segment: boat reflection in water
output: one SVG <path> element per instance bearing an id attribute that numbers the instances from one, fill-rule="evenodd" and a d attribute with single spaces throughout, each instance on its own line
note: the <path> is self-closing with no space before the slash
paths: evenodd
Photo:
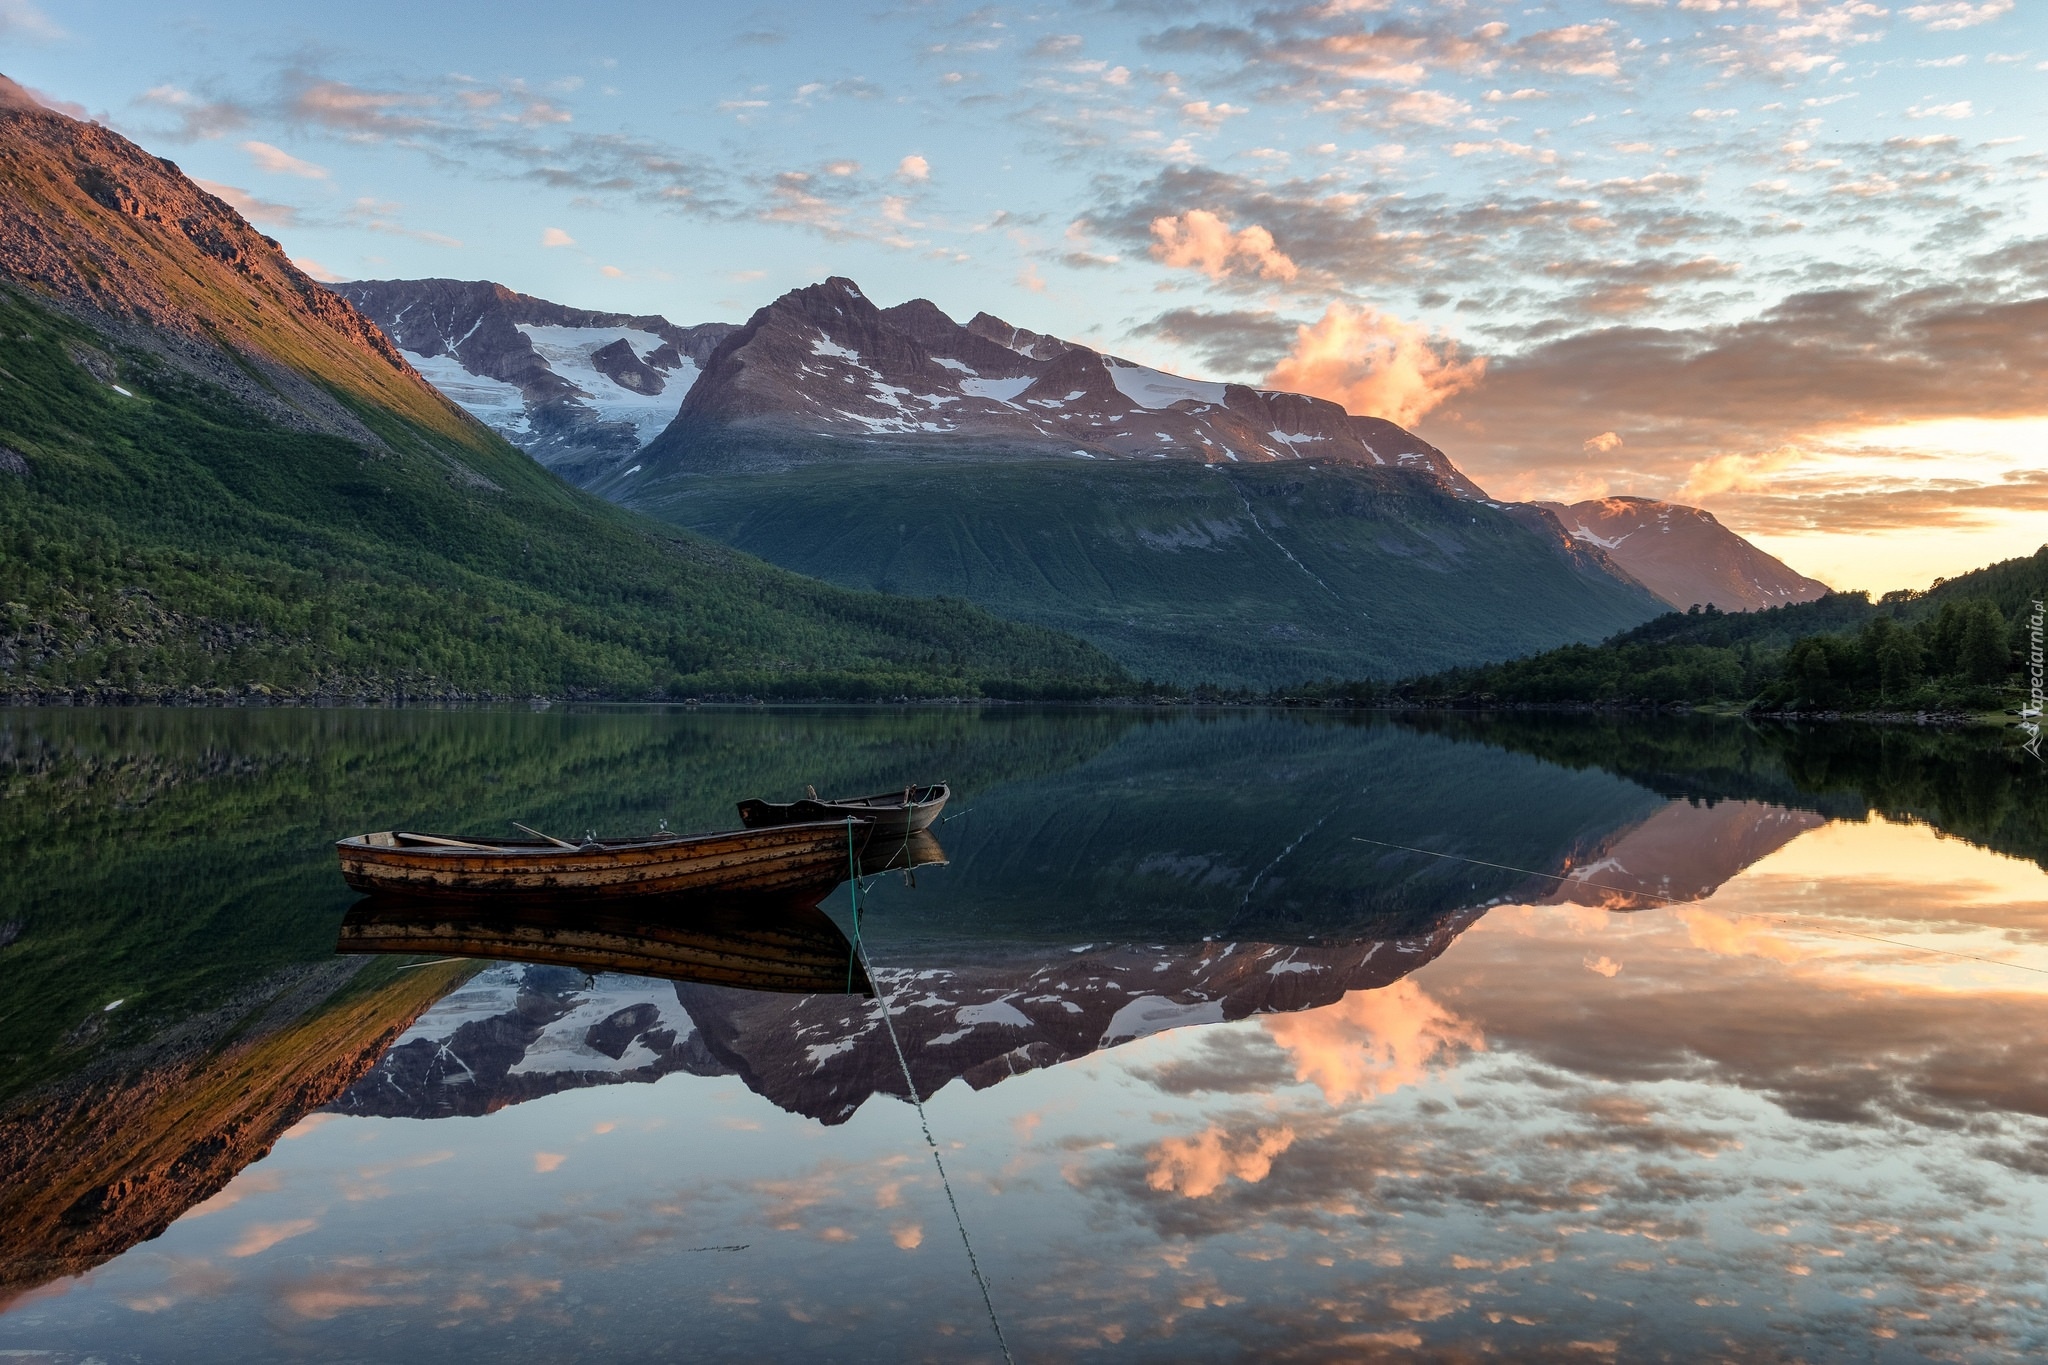
<path id="1" fill-rule="evenodd" d="M 367 897 L 346 912 L 337 944 L 340 954 L 445 955 L 556 966 L 758 991 L 814 995 L 875 993 L 848 937 L 816 905 L 845 879 L 843 868 L 776 891 L 706 891 L 625 898 L 610 896 L 457 900 L 380 895 Z M 865 851 L 856 864 L 862 876 L 945 863 L 945 854 L 934 836 L 922 831 Z"/>
<path id="2" fill-rule="evenodd" d="M 733 898 L 641 897 L 625 913 L 612 901 L 588 909 L 571 904 L 523 905 L 501 909 L 370 896 L 346 912 L 336 949 L 341 953 L 439 954 L 560 966 L 761 991 L 805 994 L 874 993 L 847 936 L 815 905 Z"/>

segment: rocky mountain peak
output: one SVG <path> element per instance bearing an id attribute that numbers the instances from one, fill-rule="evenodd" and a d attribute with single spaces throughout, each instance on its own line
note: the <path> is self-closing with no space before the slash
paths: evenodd
<path id="1" fill-rule="evenodd" d="M 634 315 L 573 308 L 519 293 L 493 281 L 427 280 L 354 281 L 332 287 L 380 324 L 415 367 L 462 406 L 548 467 L 579 484 L 631 461 L 638 451 L 667 425 L 716 346 L 739 328 L 720 323 L 680 326 L 657 314 Z"/>
<path id="2" fill-rule="evenodd" d="M 1209 464 L 1302 460 L 1384 467 L 1461 498 L 1485 497 L 1437 450 L 1377 418 L 1369 441 L 1342 406 L 1311 396 L 1189 379 L 1017 327 L 983 312 L 963 326 L 924 298 L 879 310 L 852 281 L 835 277 L 789 292 L 761 309 L 720 346 L 680 409 L 675 424 L 645 450 L 639 464 L 659 475 L 695 467 L 886 453 L 1015 454 L 1189 460 Z"/>
<path id="3" fill-rule="evenodd" d="M 1727 611 L 1742 611 L 1816 599 L 1829 591 L 1826 585 L 1799 573 L 1728 529 L 1704 509 L 1632 495 L 1613 495 L 1572 504 L 1542 503 L 1576 539 L 1599 548 L 1664 602 L 1679 609 L 1708 604 Z"/>

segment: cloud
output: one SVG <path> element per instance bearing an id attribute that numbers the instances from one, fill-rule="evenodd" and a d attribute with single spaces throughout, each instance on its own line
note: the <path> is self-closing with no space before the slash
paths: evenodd
<path id="1" fill-rule="evenodd" d="M 1978 3 L 1969 3 L 1964 0 L 1950 0 L 1946 3 L 1908 5 L 1901 11 L 1907 19 L 1936 31 L 1954 31 L 1990 22 L 2014 10 L 2015 0 L 1982 0 Z"/>
<path id="2" fill-rule="evenodd" d="M 1155 338 L 1188 348 L 1203 358 L 1210 371 L 1231 374 L 1265 373 L 1289 348 L 1300 325 L 1272 313 L 1248 311 L 1212 312 L 1194 308 L 1170 309 L 1131 330 L 1134 336 Z"/>
<path id="3" fill-rule="evenodd" d="M 533 1167 L 536 1173 L 550 1173 L 560 1168 L 566 1160 L 566 1154 L 541 1151 L 533 1153 Z"/>
<path id="4" fill-rule="evenodd" d="M 1582 449 L 1604 454 L 1609 453 L 1622 447 L 1624 443 L 1622 438 L 1616 433 L 1610 430 L 1601 432 L 1582 443 Z"/>
<path id="5" fill-rule="evenodd" d="M 567 231 L 554 227 L 546 227 L 540 235 L 539 245 L 544 248 L 559 248 L 575 246 L 575 240 Z"/>
<path id="6" fill-rule="evenodd" d="M 1209 210 L 1195 209 L 1177 215 L 1156 217 L 1151 224 L 1152 258 L 1170 267 L 1192 268 L 1218 281 L 1242 270 L 1260 278 L 1291 282 L 1300 272 L 1294 262 L 1276 248 L 1272 233 L 1257 224 L 1237 230 Z"/>
<path id="7" fill-rule="evenodd" d="M 1296 1136 L 1292 1128 L 1282 1126 L 1256 1129 L 1249 1137 L 1234 1139 L 1219 1126 L 1213 1124 L 1192 1138 L 1165 1138 L 1148 1152 L 1150 1167 L 1145 1181 L 1152 1190 L 1173 1192 L 1194 1200 L 1214 1194 L 1231 1178 L 1253 1184 L 1264 1179 L 1271 1170 L 1274 1158 L 1291 1146 Z"/>
<path id="8" fill-rule="evenodd" d="M 245 1258 L 257 1255 L 284 1241 L 310 1232 L 318 1226 L 318 1220 L 313 1217 L 272 1223 L 259 1223 L 250 1226 L 225 1254 L 233 1258 Z"/>
<path id="9" fill-rule="evenodd" d="M 348 278 L 310 257 L 293 256 L 291 260 L 293 265 L 315 280 L 324 283 L 338 283 Z"/>
<path id="10" fill-rule="evenodd" d="M 346 221 L 354 226 L 376 232 L 405 237 L 430 244 L 459 249 L 463 244 L 460 240 L 444 234 L 407 227 L 396 217 L 402 205 L 365 196 L 357 199 L 346 212 Z"/>
<path id="11" fill-rule="evenodd" d="M 1485 1050 L 1485 1038 L 1476 1026 L 1445 1009 L 1409 979 L 1378 989 L 1352 991 L 1336 1004 L 1295 1014 L 1266 1016 L 1262 1021 L 1269 1036 L 1290 1056 L 1296 1080 L 1314 1084 L 1331 1105 L 1380 1096 L 1419 1082 L 1459 1049 Z"/>
<path id="12" fill-rule="evenodd" d="M 173 112 L 179 120 L 177 127 L 160 134 L 181 141 L 212 140 L 247 126 L 251 120 L 250 109 L 232 100 L 208 100 L 174 85 L 164 84 L 148 89 L 134 101 L 137 105 Z"/>
<path id="13" fill-rule="evenodd" d="M 297 224 L 299 210 L 293 206 L 265 200 L 239 187 L 194 177 L 194 182 L 207 192 L 224 201 L 251 223 L 261 227 L 288 228 Z"/>
<path id="14" fill-rule="evenodd" d="M 1953 266 L 1942 289 L 1850 287 L 1794 294 L 1737 321 L 1688 327 L 1600 326 L 1565 333 L 1510 353 L 1495 352 L 1481 382 L 1461 394 L 1455 414 L 1430 418 L 1424 431 L 1483 483 L 1541 493 L 1545 477 L 1596 476 L 1637 494 L 1691 499 L 1742 498 L 1746 523 L 1791 529 L 1839 519 L 1845 532 L 1880 514 L 1899 526 L 2000 505 L 2019 511 L 2037 506 L 2037 490 L 2005 474 L 2019 465 L 1913 459 L 1914 431 L 1941 420 L 2048 418 L 2048 296 L 2042 295 L 2036 253 L 2014 248 Z M 1897 429 L 1896 454 L 1873 441 L 1837 451 L 1823 465 L 1816 454 L 1839 434 Z M 1627 431 L 1627 449 L 1587 450 L 1587 431 Z M 1817 478 L 1791 481 L 1812 460 Z M 1589 470 L 1588 455 L 1614 463 Z"/>
<path id="15" fill-rule="evenodd" d="M 927 181 L 930 176 L 930 167 L 926 158 L 921 155 L 912 154 L 904 156 L 898 164 L 896 173 L 899 178 L 908 181 Z"/>
<path id="16" fill-rule="evenodd" d="M 259 169 L 274 174 L 286 174 L 309 179 L 326 179 L 330 174 L 325 168 L 293 156 L 270 144 L 251 140 L 240 145 Z"/>
<path id="17" fill-rule="evenodd" d="M 1298 327 L 1294 348 L 1267 373 L 1265 385 L 1330 399 L 1356 415 L 1378 416 L 1405 426 L 1477 383 L 1487 370 L 1485 357 L 1463 358 L 1456 343 L 1367 306 L 1354 307 L 1334 301 L 1317 323 Z"/>
<path id="18" fill-rule="evenodd" d="M 25 0 L 0 0 L 0 39 L 20 42 L 43 43 L 55 41 L 68 36 L 64 30 L 53 22 L 35 5 Z"/>

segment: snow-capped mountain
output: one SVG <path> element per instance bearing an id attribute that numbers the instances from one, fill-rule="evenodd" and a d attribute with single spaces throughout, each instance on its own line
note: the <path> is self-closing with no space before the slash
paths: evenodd
<path id="1" fill-rule="evenodd" d="M 844 1122 L 875 1092 L 905 1097 L 903 1077 L 874 1000 L 855 995 L 793 995 L 504 962 L 485 970 L 419 1018 L 371 1070 L 328 1107 L 337 1112 L 423 1118 L 479 1114 L 565 1089 L 656 1080 L 668 1074 L 733 1075 L 782 1108 L 832 1124 Z M 1349 991 L 1387 986 L 1440 954 L 1484 909 L 1449 914 L 1410 936 L 1338 945 L 1294 946 L 1236 943 L 985 950 L 948 967 L 875 969 L 921 1096 L 963 1076 L 976 1089 L 1171 1028 L 1303 1010 L 1337 1002 Z"/>
<path id="2" fill-rule="evenodd" d="M 1485 497 L 1442 452 L 1384 419 L 1352 416 L 1336 403 L 1299 394 L 1184 378 L 1014 326 L 983 312 L 961 325 L 924 299 L 879 309 L 852 280 L 837 277 L 786 294 L 757 312 L 713 351 L 670 428 L 640 457 L 648 468 L 783 463 L 820 453 L 848 454 L 860 448 L 1195 460 L 1211 464 L 1301 460 L 1408 469 L 1463 498 Z"/>
<path id="3" fill-rule="evenodd" d="M 1485 497 L 1442 452 L 1389 421 L 1348 415 L 1339 405 L 1303 395 L 1183 378 L 979 314 L 962 326 L 925 299 L 880 309 L 850 280 L 835 277 L 779 297 L 744 324 L 676 325 L 659 316 L 602 313 L 564 307 L 487 282 L 385 280 L 339 284 L 334 288 L 382 326 L 417 369 L 444 394 L 575 483 L 608 487 L 659 460 L 690 466 L 789 462 L 825 448 L 845 454 L 860 447 L 972 453 L 1191 459 L 1219 463 L 1312 460 L 1411 470 L 1459 497 Z"/>
<path id="4" fill-rule="evenodd" d="M 1599 548 L 1662 600 L 1683 611 L 1693 605 L 1714 605 L 1725 611 L 1744 611 L 1813 600 L 1829 591 L 1827 585 L 1800 574 L 1719 523 L 1709 511 L 1640 497 L 1615 496 L 1571 504 L 1543 503 L 1577 539 Z"/>
<path id="5" fill-rule="evenodd" d="M 668 426 L 712 351 L 736 327 L 717 323 L 681 327 L 657 315 L 627 315 L 570 308 L 518 293 L 488 281 L 426 280 L 361 281 L 332 286 L 385 331 L 418 371 L 446 396 L 572 482 L 582 482 L 635 453 Z"/>

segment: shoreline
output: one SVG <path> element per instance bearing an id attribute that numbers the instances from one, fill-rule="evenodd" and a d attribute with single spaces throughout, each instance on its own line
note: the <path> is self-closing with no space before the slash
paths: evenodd
<path id="1" fill-rule="evenodd" d="M 751 694 L 709 693 L 691 697 L 625 696 L 592 692 L 547 696 L 460 692 L 382 692 L 312 693 L 287 692 L 256 684 L 237 688 L 185 689 L 149 694 L 109 688 L 58 689 L 0 693 L 0 710 L 161 708 L 184 709 L 422 710 L 518 707 L 541 712 L 560 706 L 698 708 L 815 707 L 879 708 L 1036 707 L 1167 710 L 1198 708 L 1491 715 L 1503 713 L 1651 717 L 1695 716 L 1797 723 L 1838 723 L 1944 729 L 2013 728 L 2005 714 L 1940 711 L 1758 711 L 1713 704 L 1590 702 L 1499 702 L 1471 703 L 1270 694 L 1263 696 L 1226 695 L 1197 688 L 1185 695 L 1105 696 L 1088 698 L 940 697 L 763 697 Z"/>

